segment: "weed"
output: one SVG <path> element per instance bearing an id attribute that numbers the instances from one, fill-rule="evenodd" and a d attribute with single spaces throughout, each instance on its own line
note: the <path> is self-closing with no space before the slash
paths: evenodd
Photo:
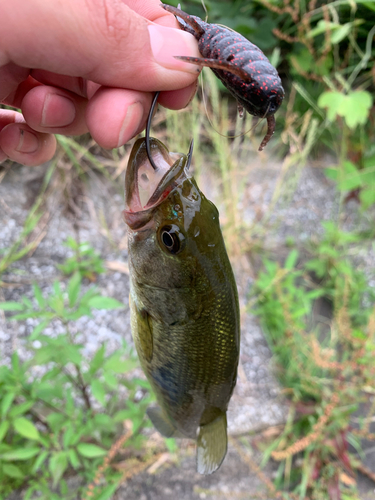
<path id="1" fill-rule="evenodd" d="M 367 401 L 371 398 L 375 370 L 373 363 L 375 352 L 375 331 L 373 327 L 375 293 L 367 284 L 365 277 L 344 255 L 350 245 L 360 240 L 359 235 L 338 230 L 333 223 L 326 223 L 324 237 L 315 249 L 315 257 L 296 270 L 297 251 L 291 251 L 283 267 L 273 262 L 266 261 L 255 285 L 258 307 L 256 311 L 274 355 L 278 375 L 291 401 L 289 419 L 281 435 L 264 452 L 263 464 L 271 457 L 281 462 L 276 482 L 277 487 L 291 487 L 300 498 L 351 498 L 356 498 L 355 470 L 363 467 L 356 453 L 349 450 L 349 442 L 358 449 L 359 443 L 356 434 L 372 438 L 364 424 L 360 430 L 354 431 L 352 424 L 353 415 L 361 401 Z M 329 332 L 324 334 L 318 330 L 312 316 L 315 299 L 322 296 L 327 297 L 332 301 L 334 310 Z M 313 284 L 308 273 L 313 271 L 320 280 L 319 285 Z"/>
<path id="2" fill-rule="evenodd" d="M 107 454 L 116 437 L 122 430 L 122 423 L 126 420 L 131 421 L 131 436 L 127 435 L 126 446 L 139 447 L 141 443 L 140 431 L 144 425 L 145 410 L 152 398 L 147 382 L 130 375 L 138 363 L 135 356 L 126 344 L 112 354 L 107 353 L 105 344 L 96 350 L 91 360 L 85 359 L 82 352 L 84 347 L 71 332 L 70 323 L 85 315 L 90 315 L 93 309 L 113 309 L 125 306 L 114 299 L 103 296 L 93 287 L 84 293 L 81 292 L 81 275 L 77 270 L 68 282 L 65 290 L 60 282 L 56 281 L 50 294 L 44 297 L 41 289 L 34 284 L 34 302 L 24 297 L 18 302 L 4 302 L 0 304 L 0 309 L 12 314 L 10 320 L 24 320 L 28 318 L 38 318 L 40 322 L 27 340 L 27 359 L 22 361 L 17 353 L 13 353 L 10 365 L 0 366 L 0 496 L 5 497 L 15 490 L 23 490 L 26 499 L 37 498 L 76 498 L 94 478 L 104 456 L 108 456 L 98 487 L 93 498 L 110 498 L 122 476 L 111 465 L 121 446 Z M 55 336 L 45 335 L 44 331 L 51 322 L 59 320 L 64 326 L 64 333 Z M 80 486 L 73 492 L 67 481 L 72 474 L 80 476 Z"/>
<path id="3" fill-rule="evenodd" d="M 69 258 L 62 264 L 57 266 L 58 268 L 63 274 L 70 275 L 77 272 L 83 277 L 89 278 L 91 281 L 95 281 L 96 275 L 103 273 L 105 269 L 103 265 L 103 260 L 97 252 L 86 242 L 79 243 L 73 237 L 68 237 L 67 241 L 63 244 L 74 251 L 74 256 Z"/>

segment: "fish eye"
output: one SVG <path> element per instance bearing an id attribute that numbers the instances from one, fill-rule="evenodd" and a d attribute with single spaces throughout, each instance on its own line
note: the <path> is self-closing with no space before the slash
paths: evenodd
<path id="1" fill-rule="evenodd" d="M 177 225 L 173 224 L 171 225 L 167 225 L 162 227 L 159 233 L 159 238 L 162 244 L 166 249 L 169 253 L 174 254 L 178 253 L 183 249 L 185 237 L 184 236 Z"/>

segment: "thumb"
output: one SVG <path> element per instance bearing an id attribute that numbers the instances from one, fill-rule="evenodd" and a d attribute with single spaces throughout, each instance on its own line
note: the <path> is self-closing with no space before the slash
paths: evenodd
<path id="1" fill-rule="evenodd" d="M 200 69 L 196 66 L 173 58 L 176 55 L 199 57 L 197 42 L 193 36 L 181 30 L 172 28 L 177 26 L 174 17 L 164 11 L 157 0 L 151 0 L 147 2 L 114 0 L 65 0 L 61 2 L 48 2 L 44 0 L 15 0 L 3 3 L 0 24 L 1 39 L 0 46 L 0 66 L 10 63 L 26 68 L 40 69 L 64 75 L 84 78 L 106 86 L 119 87 L 144 91 L 171 90 L 188 86 L 195 80 Z"/>

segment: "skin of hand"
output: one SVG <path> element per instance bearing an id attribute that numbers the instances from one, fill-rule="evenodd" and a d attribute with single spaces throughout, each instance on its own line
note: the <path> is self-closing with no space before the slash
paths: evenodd
<path id="1" fill-rule="evenodd" d="M 0 109 L 0 163 L 8 158 L 19 163 L 31 166 L 40 164 L 51 159 L 57 146 L 54 134 L 77 135 L 89 132 L 99 145 L 106 148 L 120 147 L 144 129 L 154 92 L 160 90 L 159 104 L 171 109 L 180 109 L 186 106 L 195 94 L 199 67 L 177 60 L 174 55 L 200 56 L 194 36 L 179 29 L 176 19 L 162 8 L 158 0 L 14 0 L 0 0 L 0 103 L 22 110 L 22 114 L 16 111 Z"/>

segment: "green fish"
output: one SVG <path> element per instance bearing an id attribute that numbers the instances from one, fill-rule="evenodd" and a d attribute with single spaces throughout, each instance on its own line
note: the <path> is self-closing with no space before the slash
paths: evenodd
<path id="1" fill-rule="evenodd" d="M 202 474 L 210 474 L 219 468 L 227 453 L 227 424 L 226 413 L 229 401 L 236 383 L 240 341 L 238 296 L 235 281 L 220 229 L 218 209 L 203 194 L 188 171 L 189 155 L 170 153 L 160 141 L 150 138 L 151 153 L 156 169 L 149 163 L 144 137 L 135 143 L 130 156 L 125 183 L 126 209 L 123 216 L 129 228 L 129 251 L 131 324 L 133 337 L 142 367 L 155 393 L 160 407 L 149 408 L 147 413 L 156 429 L 165 437 L 186 437 L 195 439 L 197 444 L 197 471 Z"/>

